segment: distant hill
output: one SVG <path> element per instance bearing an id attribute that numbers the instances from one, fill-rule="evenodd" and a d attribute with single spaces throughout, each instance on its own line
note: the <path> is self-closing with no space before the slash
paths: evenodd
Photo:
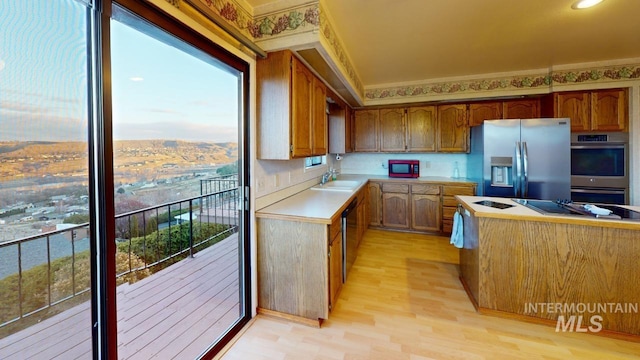
<path id="1" fill-rule="evenodd" d="M 129 168 L 137 171 L 152 172 L 156 169 L 176 168 L 185 169 L 204 166 L 209 167 L 223 165 L 237 160 L 238 152 L 237 143 L 220 143 L 192 142 L 177 140 L 127 140 L 114 142 L 114 165 L 116 173 L 127 173 Z M 0 178 L 2 182 L 35 178 L 58 177 L 81 177 L 87 175 L 87 166 L 88 146 L 86 142 L 0 142 Z"/>

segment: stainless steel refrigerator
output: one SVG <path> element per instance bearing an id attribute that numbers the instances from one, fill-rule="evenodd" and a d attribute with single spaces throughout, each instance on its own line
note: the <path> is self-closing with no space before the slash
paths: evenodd
<path id="1" fill-rule="evenodd" d="M 559 200 L 567 200 L 571 198 L 570 186 L 571 176 L 570 118 L 543 118 L 541 119 L 521 119 L 487 120 L 481 126 L 471 127 L 471 149 L 467 164 L 467 177 L 478 182 L 478 195 L 502 197 Z"/>

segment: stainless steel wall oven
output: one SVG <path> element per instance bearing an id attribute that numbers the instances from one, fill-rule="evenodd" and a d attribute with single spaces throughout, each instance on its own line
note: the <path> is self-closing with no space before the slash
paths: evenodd
<path id="1" fill-rule="evenodd" d="M 571 186 L 572 200 L 582 202 L 628 204 L 629 181 L 628 170 L 628 133 L 615 132 L 607 133 L 571 133 Z"/>

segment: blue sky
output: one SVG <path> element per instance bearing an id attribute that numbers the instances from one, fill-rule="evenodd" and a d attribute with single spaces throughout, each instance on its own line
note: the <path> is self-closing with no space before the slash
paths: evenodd
<path id="1" fill-rule="evenodd" d="M 85 141 L 87 128 L 86 64 L 85 11 L 80 3 L 73 0 L 39 1 L 3 0 L 0 9 L 0 106 L 0 141 Z M 238 81 L 236 76 L 136 31 L 116 21 L 112 21 L 112 71 L 114 140 L 163 139 L 216 142 L 237 141 L 238 97 Z"/>

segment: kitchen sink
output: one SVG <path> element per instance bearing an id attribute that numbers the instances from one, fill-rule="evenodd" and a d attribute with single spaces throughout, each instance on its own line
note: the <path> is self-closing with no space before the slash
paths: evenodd
<path id="1" fill-rule="evenodd" d="M 355 190 L 359 186 L 361 182 L 353 180 L 335 180 L 326 183 L 323 185 L 319 184 L 312 187 L 311 186 L 311 190 L 336 191 L 342 191 L 351 192 Z"/>

